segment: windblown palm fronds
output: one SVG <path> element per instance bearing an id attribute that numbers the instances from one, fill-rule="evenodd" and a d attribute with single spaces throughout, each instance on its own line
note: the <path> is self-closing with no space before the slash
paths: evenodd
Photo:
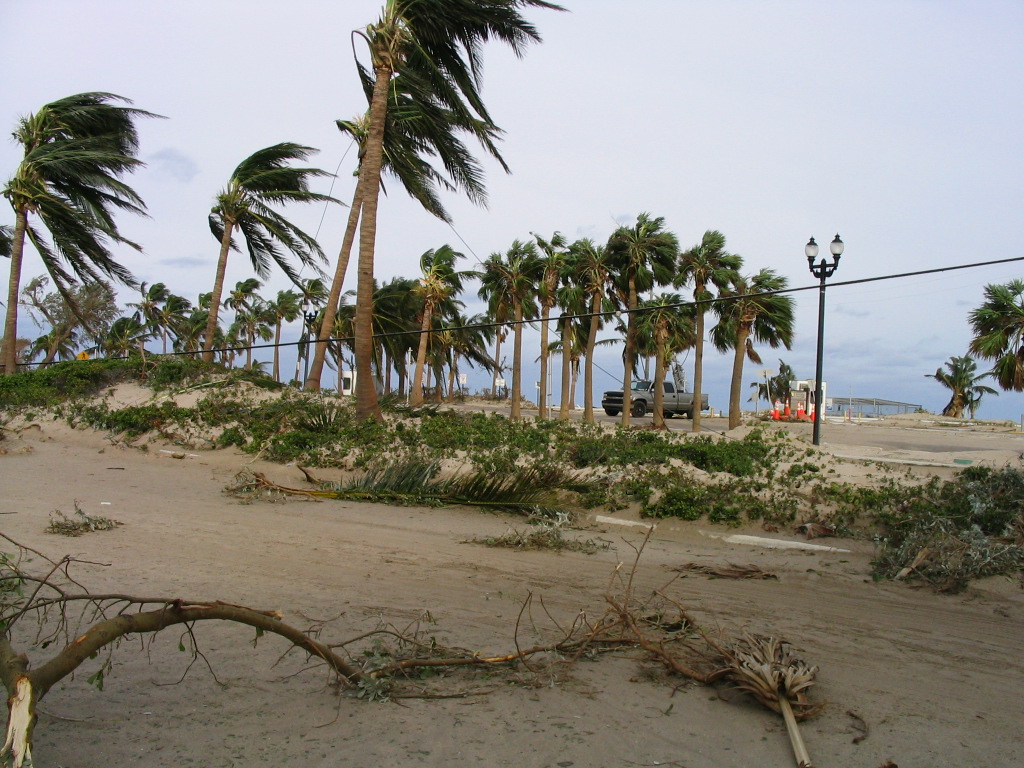
<path id="1" fill-rule="evenodd" d="M 265 493 L 297 495 L 313 498 L 345 499 L 398 504 L 438 506 L 460 504 L 501 509 L 544 519 L 556 518 L 567 511 L 567 506 L 558 497 L 557 490 L 579 481 L 574 475 L 554 466 L 519 468 L 508 473 L 479 472 L 438 479 L 440 462 L 412 459 L 398 463 L 382 465 L 347 483 L 322 483 L 315 491 L 284 487 L 271 482 L 259 473 L 241 473 L 227 492 L 247 497 Z"/>

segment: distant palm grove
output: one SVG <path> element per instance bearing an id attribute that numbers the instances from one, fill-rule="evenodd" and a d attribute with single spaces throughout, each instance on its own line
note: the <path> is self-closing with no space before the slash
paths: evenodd
<path id="1" fill-rule="evenodd" d="M 461 252 L 439 242 L 422 251 L 416 273 L 381 284 L 374 277 L 377 209 L 384 176 L 394 180 L 431 215 L 450 222 L 439 193 L 461 191 L 476 204 L 487 204 L 481 165 L 464 142 L 470 139 L 507 171 L 498 148 L 501 130 L 490 118 L 479 91 L 482 43 L 498 40 L 520 55 L 541 36 L 520 12 L 528 8 L 563 10 L 542 0 L 385 0 L 379 20 L 353 33 L 366 59 L 355 62 L 368 102 L 354 118 L 336 124 L 359 148 L 359 162 L 341 249 L 333 263 L 314 238 L 285 218 L 285 205 L 342 203 L 311 188 L 329 173 L 305 164 L 316 149 L 287 141 L 254 151 L 240 162 L 213 199 L 208 225 L 218 248 L 207 293 L 184 298 L 163 283 L 139 283 L 110 253 L 114 246 L 142 249 L 119 233 L 116 216 L 145 213 L 145 204 L 124 179 L 140 168 L 137 122 L 159 118 L 115 94 L 94 91 L 57 99 L 16 122 L 14 134 L 24 156 L 2 190 L 13 211 L 13 223 L 0 225 L 0 253 L 11 262 L 0 365 L 7 375 L 26 364 L 44 365 L 76 357 L 184 353 L 230 365 L 254 366 L 253 345 L 273 345 L 272 377 L 319 390 L 326 367 L 355 370 L 356 415 L 362 419 L 381 419 L 377 393 L 403 392 L 415 406 L 430 397 L 454 396 L 460 373 L 471 367 L 489 372 L 494 393 L 508 374 L 512 418 L 522 408 L 524 359 L 540 361 L 539 417 L 567 419 L 582 375 L 584 419 L 594 419 L 593 357 L 608 329 L 624 341 L 622 425 L 631 423 L 628 393 L 642 361 L 651 361 L 658 391 L 679 353 L 693 350 L 693 399 L 701 402 L 705 340 L 733 357 L 729 404 L 729 428 L 739 425 L 744 360 L 760 361 L 755 345 L 792 348 L 793 300 L 785 293 L 787 279 L 769 269 L 746 269 L 743 258 L 727 251 L 724 234 L 709 229 L 697 244 L 683 245 L 661 217 L 646 212 L 614 231 L 605 243 L 532 233 L 502 247 L 472 269 Z M 977 380 L 991 374 L 1004 389 L 1024 390 L 1024 281 L 986 287 L 985 303 L 969 316 L 975 336 L 969 352 L 994 362 L 993 373 L 978 376 L 970 358 L 955 358 L 933 377 L 953 391 L 950 409 L 973 412 L 986 388 Z M 281 327 L 299 320 L 307 343 L 299 345 L 301 370 L 281 371 Z M 244 248 L 255 276 L 225 286 L 226 261 Z M 560 356 L 560 413 L 549 413 L 549 356 Z M 19 306 L 47 333 L 33 340 L 18 337 Z M 259 293 L 274 268 L 288 277 L 294 286 L 270 296 Z M 37 252 L 47 274 L 31 278 L 22 274 L 26 244 Z M 466 316 L 464 296 L 474 287 L 487 312 Z M 524 349 L 523 326 L 540 327 L 540 349 Z M 114 285 L 131 288 L 133 301 L 119 309 Z M 357 252 L 354 287 L 345 281 L 353 249 Z M 693 430 L 702 429 L 699 408 L 693 412 Z M 663 414 L 655 408 L 655 426 L 663 426 Z"/>

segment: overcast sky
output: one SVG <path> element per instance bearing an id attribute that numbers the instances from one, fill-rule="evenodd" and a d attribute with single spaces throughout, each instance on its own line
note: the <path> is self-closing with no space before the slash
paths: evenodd
<path id="1" fill-rule="evenodd" d="M 446 200 L 455 230 L 425 214 L 392 184 L 380 210 L 377 257 L 378 279 L 416 275 L 419 254 L 446 243 L 467 254 L 466 268 L 533 232 L 601 240 L 644 210 L 662 218 L 688 248 L 708 229 L 720 229 L 749 272 L 771 266 L 796 286 L 812 285 L 802 247 L 813 234 L 823 246 L 839 231 L 847 246 L 836 281 L 1020 256 L 1019 244 L 1024 178 L 1024 5 L 1018 0 L 832 0 L 692 0 L 565 0 L 569 12 L 526 11 L 545 39 L 519 60 L 499 47 L 486 49 L 483 94 L 493 118 L 506 132 L 501 148 L 512 175 L 488 164 L 489 209 L 480 209 L 454 196 Z M 315 163 L 338 174 L 331 193 L 350 200 L 355 156 L 333 120 L 357 116 L 367 107 L 355 75 L 351 31 L 378 20 L 381 0 L 147 2 L 111 0 L 0 0 L 0 119 L 7 134 L 19 117 L 54 99 L 82 91 L 110 91 L 168 119 L 143 122 L 141 155 L 148 165 L 129 180 L 148 204 L 151 219 L 119 218 L 124 233 L 144 245 L 145 253 L 118 255 L 140 280 L 162 283 L 191 299 L 212 287 L 217 248 L 205 221 L 214 197 L 241 158 L 270 144 L 289 140 L 320 148 Z M 1024 275 L 1017 263 L 829 290 L 824 369 L 830 395 L 902 399 L 938 412 L 946 403 L 945 390 L 925 375 L 968 348 L 967 313 L 981 302 L 983 286 Z M 768 368 L 785 359 L 801 378 L 813 378 L 817 295 L 799 292 L 794 350 L 759 349 Z M 336 258 L 347 209 L 314 207 L 290 212 Z M 710 353 L 704 378 L 713 406 L 727 408 L 730 359 Z M 986 399 L 979 415 L 1018 419 L 1024 411 L 1024 396 L 1003 393 Z M 597 390 L 612 388 L 622 372 L 617 350 L 602 358 Z M 1 141 L 0 174 L 9 175 L 21 157 L 13 142 Z M 232 256 L 227 284 L 252 275 L 246 256 Z M 261 293 L 269 297 L 288 283 L 276 274 Z M 23 271 L 26 279 L 43 271 L 34 256 Z M 760 366 L 748 363 L 744 382 L 753 381 Z M 9 208 L 0 223 L 14 222 Z"/>

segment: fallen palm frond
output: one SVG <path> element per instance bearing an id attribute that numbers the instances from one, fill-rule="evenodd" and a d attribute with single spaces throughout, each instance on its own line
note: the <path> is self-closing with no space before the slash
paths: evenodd
<path id="1" fill-rule="evenodd" d="M 744 565 L 712 566 L 690 562 L 676 567 L 671 570 L 683 573 L 701 573 L 717 578 L 740 579 L 757 579 L 761 580 L 778 579 L 777 575 L 752 565 Z"/>
<path id="2" fill-rule="evenodd" d="M 327 498 L 407 505 L 465 505 L 489 507 L 542 518 L 551 518 L 566 514 L 567 508 L 556 492 L 577 479 L 561 468 L 547 465 L 519 468 L 507 473 L 478 472 L 439 478 L 440 462 L 413 459 L 399 463 L 381 465 L 346 483 L 323 483 L 315 490 L 292 488 L 275 484 L 260 473 L 245 471 L 236 476 L 236 482 L 227 492 L 247 498 L 265 494 L 296 495 L 314 498 Z M 312 477 L 304 470 L 307 480 Z"/>
<path id="3" fill-rule="evenodd" d="M 807 718 L 820 711 L 824 704 L 812 705 L 807 699 L 807 691 L 814 683 L 817 667 L 809 666 L 795 655 L 790 644 L 773 637 L 750 635 L 738 642 L 730 651 L 727 677 L 736 687 L 752 696 L 761 704 L 783 715 L 797 762 L 798 768 L 812 768 L 812 764 L 798 727 L 797 720 Z"/>
<path id="4" fill-rule="evenodd" d="M 499 536 L 487 537 L 478 537 L 468 540 L 468 543 L 482 544 L 489 547 L 504 548 L 519 550 L 537 550 L 574 551 L 592 555 L 601 549 L 608 549 L 609 545 L 607 542 L 598 543 L 592 539 L 578 539 L 566 537 L 562 528 L 558 526 L 543 526 L 535 530 L 529 531 L 511 530 Z"/>

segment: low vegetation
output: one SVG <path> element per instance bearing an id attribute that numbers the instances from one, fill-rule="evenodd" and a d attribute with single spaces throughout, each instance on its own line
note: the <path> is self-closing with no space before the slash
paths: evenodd
<path id="1" fill-rule="evenodd" d="M 104 430 L 142 448 L 153 438 L 191 447 L 233 447 L 271 461 L 346 470 L 352 477 L 344 483 L 322 483 L 299 494 L 423 505 L 484 503 L 549 521 L 573 510 L 618 510 L 633 505 L 648 519 L 674 518 L 734 526 L 757 523 L 769 528 L 821 522 L 840 534 L 871 537 L 877 543 L 876 578 L 921 578 L 942 591 L 957 591 L 979 576 L 1019 573 L 1024 566 L 1024 476 L 1022 467 L 969 467 L 950 480 L 922 480 L 880 467 L 877 475 L 858 485 L 839 481 L 834 460 L 767 426 L 751 430 L 742 438 L 607 427 L 573 422 L 511 420 L 501 415 L 430 408 L 413 409 L 383 400 L 389 417 L 380 422 L 357 420 L 351 406 L 329 394 L 310 394 L 288 389 L 268 395 L 278 385 L 261 375 L 236 372 L 226 376 L 218 367 L 187 360 L 145 362 L 137 360 L 61 364 L 39 371 L 0 378 L 0 401 L 7 415 L 47 407 L 73 425 Z M 92 397 L 105 386 L 126 381 L 142 382 L 161 394 L 140 405 L 116 408 L 109 399 Z M 511 546 L 557 546 L 550 535 L 510 537 Z M 251 476 L 234 487 L 237 494 L 273 493 Z"/>

